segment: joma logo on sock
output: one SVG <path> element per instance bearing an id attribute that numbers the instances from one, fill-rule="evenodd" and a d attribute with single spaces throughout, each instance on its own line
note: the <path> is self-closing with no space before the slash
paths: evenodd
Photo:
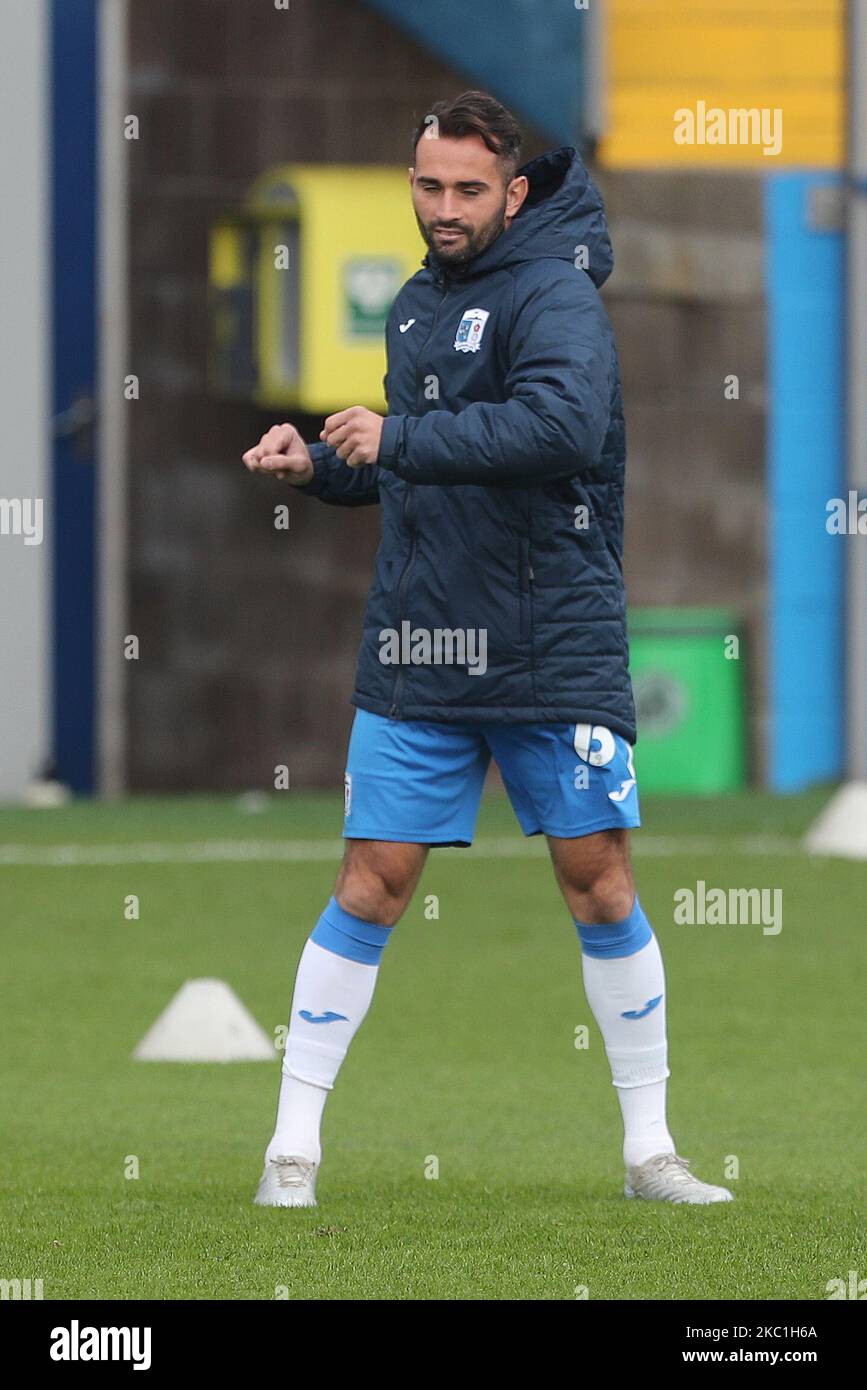
<path id="1" fill-rule="evenodd" d="M 400 632 L 393 628 L 384 629 L 379 632 L 380 649 L 379 659 L 382 664 L 401 665 L 466 665 L 470 676 L 479 676 L 487 671 L 487 629 L 437 629 L 412 628 L 409 619 L 401 623 Z"/>
<path id="2" fill-rule="evenodd" d="M 56 1361 L 132 1361 L 134 1370 L 149 1370 L 151 1363 L 151 1327 L 109 1327 L 81 1326 L 77 1319 L 73 1319 L 69 1327 L 59 1326 L 52 1329 L 51 1335 L 50 1358 Z"/>
<path id="3" fill-rule="evenodd" d="M 777 935 L 782 929 L 782 889 L 734 888 L 707 888 L 704 880 L 698 880 L 694 889 L 681 887 L 674 892 L 674 924 L 703 925 L 763 925 L 763 934 Z"/>
<path id="4" fill-rule="evenodd" d="M 653 1011 L 660 1003 L 663 996 L 661 994 L 647 1000 L 643 1008 L 622 1012 L 620 1017 L 632 1020 L 639 1020 L 645 1017 Z"/>

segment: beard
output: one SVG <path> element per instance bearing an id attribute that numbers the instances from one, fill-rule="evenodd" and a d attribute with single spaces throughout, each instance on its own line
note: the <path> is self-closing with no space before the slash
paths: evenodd
<path id="1" fill-rule="evenodd" d="M 435 221 L 424 224 L 416 212 L 416 219 L 421 234 L 430 251 L 446 266 L 460 266 L 480 255 L 506 228 L 505 210 L 507 201 L 504 195 L 501 206 L 490 220 L 481 227 L 474 229 L 458 221 L 445 222 Z M 451 246 L 440 242 L 434 234 L 437 230 L 453 230 L 464 233 Z"/>

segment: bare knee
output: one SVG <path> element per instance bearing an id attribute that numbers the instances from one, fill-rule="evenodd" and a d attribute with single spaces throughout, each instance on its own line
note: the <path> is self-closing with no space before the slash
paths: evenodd
<path id="1" fill-rule="evenodd" d="M 549 837 L 549 845 L 557 881 L 573 916 L 580 921 L 599 924 L 622 921 L 631 912 L 635 896 L 635 887 L 629 860 L 627 831 L 611 830 L 572 840 L 557 840 Z"/>
<path id="2" fill-rule="evenodd" d="M 349 840 L 335 886 L 336 899 L 344 910 L 363 919 L 385 926 L 392 926 L 399 920 L 411 898 L 421 873 L 427 852 L 424 846 L 381 841 Z"/>

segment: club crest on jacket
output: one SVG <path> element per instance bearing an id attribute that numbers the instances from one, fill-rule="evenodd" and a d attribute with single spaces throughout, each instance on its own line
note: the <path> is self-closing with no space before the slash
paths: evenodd
<path id="1" fill-rule="evenodd" d="M 479 351 L 490 311 L 480 308 L 472 308 L 463 315 L 458 328 L 454 344 L 454 350 L 462 352 L 475 352 Z"/>

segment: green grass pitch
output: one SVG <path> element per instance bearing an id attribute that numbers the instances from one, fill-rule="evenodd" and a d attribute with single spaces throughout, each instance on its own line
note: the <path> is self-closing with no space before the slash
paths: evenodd
<path id="1" fill-rule="evenodd" d="M 624 1200 L 619 1112 L 599 1034 L 584 1000 L 577 937 L 555 888 L 542 842 L 521 840 L 507 804 L 494 795 L 483 804 L 478 850 L 433 852 L 414 903 L 387 948 L 372 1009 L 350 1052 L 327 1108 L 317 1210 L 264 1210 L 251 1205 L 273 1119 L 280 1064 L 151 1064 L 131 1061 L 133 1047 L 185 979 L 211 975 L 227 981 L 269 1034 L 285 1023 L 297 955 L 334 883 L 341 809 L 336 798 L 289 793 L 246 815 L 234 799 L 140 799 L 121 806 L 78 804 L 54 811 L 0 810 L 0 896 L 2 903 L 1 1278 L 43 1279 L 44 1298 L 289 1299 L 574 1299 L 585 1288 L 590 1299 L 824 1299 L 828 1280 L 867 1275 L 860 1196 L 863 1177 L 863 995 L 867 866 L 802 856 L 797 839 L 824 800 L 820 794 L 782 800 L 751 794 L 720 801 L 643 800 L 644 829 L 633 837 L 638 890 L 662 945 L 668 981 L 671 1129 L 699 1177 L 733 1187 L 735 1203 L 696 1209 Z M 756 926 L 675 926 L 672 894 L 700 879 L 710 886 L 782 888 L 783 928 L 775 937 Z M 227 862 L 221 845 L 321 841 L 289 862 Z M 45 864 L 63 844 L 108 862 Z M 139 896 L 140 920 L 125 920 L 124 899 Z M 574 1047 L 579 1024 L 590 1024 L 590 1048 Z M 439 898 L 439 919 L 425 917 L 425 895 Z M 189 844 L 192 862 L 162 862 Z M 138 1158 L 139 1178 L 124 1176 L 129 1155 Z M 725 1177 L 729 1155 L 738 1161 L 738 1178 Z"/>

